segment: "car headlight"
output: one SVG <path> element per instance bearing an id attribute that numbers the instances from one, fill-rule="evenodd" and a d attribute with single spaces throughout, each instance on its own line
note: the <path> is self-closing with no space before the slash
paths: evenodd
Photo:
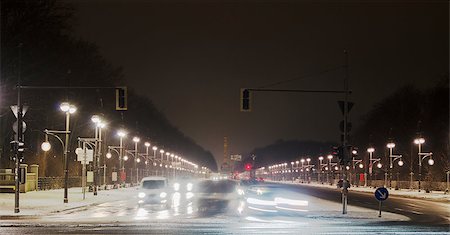
<path id="1" fill-rule="evenodd" d="M 138 196 L 139 198 L 143 198 L 147 195 L 143 192 L 139 192 Z"/>
<path id="2" fill-rule="evenodd" d="M 161 198 L 165 198 L 167 195 L 167 193 L 165 192 L 161 192 L 160 195 Z"/>
<path id="3" fill-rule="evenodd" d="M 191 191 L 193 188 L 193 184 L 191 183 L 187 183 L 186 187 L 187 191 Z"/>
<path id="4" fill-rule="evenodd" d="M 263 189 L 262 191 L 259 187 L 256 191 L 257 195 L 262 195 L 263 193 Z"/>
<path id="5" fill-rule="evenodd" d="M 238 195 L 245 195 L 245 193 L 243 189 L 239 188 L 237 189 Z"/>
<path id="6" fill-rule="evenodd" d="M 180 184 L 178 183 L 174 183 L 174 185 L 173 186 L 175 191 L 178 191 L 180 187 Z"/>

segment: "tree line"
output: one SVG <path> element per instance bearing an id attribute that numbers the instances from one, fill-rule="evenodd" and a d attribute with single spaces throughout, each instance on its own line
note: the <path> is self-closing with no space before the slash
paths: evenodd
<path id="1" fill-rule="evenodd" d="M 26 145 L 25 162 L 30 164 L 37 163 L 41 165 L 41 175 L 62 176 L 62 149 L 55 138 L 52 150 L 46 154 L 39 148 L 44 139 L 43 129 L 64 130 L 65 120 L 64 114 L 59 109 L 60 102 L 68 101 L 76 105 L 79 111 L 72 116 L 70 149 L 69 160 L 76 161 L 73 151 L 77 146 L 76 137 L 94 137 L 94 128 L 89 118 L 94 114 L 102 115 L 109 125 L 104 137 L 106 145 L 118 145 L 118 140 L 115 134 L 118 128 L 125 128 L 130 134 L 128 141 L 131 149 L 131 139 L 133 135 L 140 136 L 142 140 L 147 140 L 161 148 L 178 153 L 188 160 L 200 163 L 213 170 L 218 169 L 211 153 L 200 146 L 174 126 L 169 121 L 148 98 L 136 94 L 132 89 L 128 88 L 128 111 L 119 112 L 115 110 L 115 95 L 113 86 L 126 86 L 126 77 L 121 68 L 111 64 L 100 54 L 98 46 L 94 43 L 81 39 L 74 34 L 73 26 L 75 10 L 70 4 L 57 0 L 25 1 L 3 0 L 1 4 L 1 33 L 0 124 L 1 151 L 0 168 L 7 168 L 12 166 L 10 147 L 9 142 L 15 137 L 12 128 L 15 118 L 8 106 L 16 104 L 17 98 L 16 86 L 20 78 L 21 85 L 36 86 L 52 86 L 69 87 L 62 89 L 50 89 L 23 90 L 23 104 L 29 107 L 24 119 L 28 127 L 24 134 Z M 70 174 L 78 174 L 78 164 L 71 164 Z M 94 89 L 69 89 L 76 86 L 91 87 L 110 87 Z"/>

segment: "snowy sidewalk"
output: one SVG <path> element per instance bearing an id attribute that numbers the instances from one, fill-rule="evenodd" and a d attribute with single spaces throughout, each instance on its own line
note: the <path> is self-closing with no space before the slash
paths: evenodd
<path id="1" fill-rule="evenodd" d="M 402 189 L 396 190 L 388 188 L 390 196 L 391 195 L 406 197 L 413 198 L 427 199 L 440 202 L 450 202 L 450 195 L 440 191 L 435 191 L 430 193 L 426 193 L 423 189 L 420 193 L 416 190 Z M 336 185 L 330 185 L 325 183 L 323 184 L 315 182 L 308 183 L 304 183 L 288 181 L 266 181 L 268 182 L 288 184 L 295 184 L 316 187 L 324 187 L 333 189 L 337 189 Z M 349 191 L 353 191 L 371 193 L 375 193 L 375 188 L 359 186 L 358 188 L 354 186 L 349 188 Z"/>
<path id="2" fill-rule="evenodd" d="M 14 193 L 0 193 L 0 220 L 9 218 L 20 217 L 29 217 L 42 215 L 73 209 L 105 202 L 129 198 L 130 196 L 130 192 L 135 192 L 136 188 L 124 188 L 98 191 L 98 195 L 94 196 L 92 192 L 86 192 L 84 201 L 83 199 L 83 195 L 81 187 L 79 188 L 70 188 L 68 194 L 68 203 L 63 203 L 64 194 L 64 190 L 62 189 L 39 191 L 33 191 L 20 194 L 20 205 L 19 203 L 20 213 L 14 213 L 15 197 Z"/>

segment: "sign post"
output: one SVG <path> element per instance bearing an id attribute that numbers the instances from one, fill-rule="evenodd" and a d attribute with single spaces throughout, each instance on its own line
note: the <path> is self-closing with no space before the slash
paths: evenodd
<path id="1" fill-rule="evenodd" d="M 381 217 L 381 212 L 382 202 L 388 198 L 389 194 L 388 190 L 384 187 L 379 187 L 381 188 L 377 188 L 375 192 L 375 197 L 379 202 L 379 213 L 378 217 Z"/>
<path id="2" fill-rule="evenodd" d="M 87 148 L 87 142 L 85 141 L 83 141 L 83 148 L 77 148 L 75 152 L 76 152 L 77 156 L 77 160 L 81 162 L 82 166 L 82 186 L 83 200 L 85 199 L 86 187 L 86 164 L 89 164 L 89 162 L 93 161 L 93 150 Z"/>

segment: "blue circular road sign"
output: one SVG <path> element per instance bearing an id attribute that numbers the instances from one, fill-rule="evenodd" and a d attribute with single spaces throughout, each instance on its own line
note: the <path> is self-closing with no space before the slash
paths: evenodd
<path id="1" fill-rule="evenodd" d="M 388 190 L 384 187 L 379 187 L 381 188 L 377 188 L 375 192 L 375 196 L 378 201 L 383 201 L 387 199 L 389 195 L 389 194 Z"/>

